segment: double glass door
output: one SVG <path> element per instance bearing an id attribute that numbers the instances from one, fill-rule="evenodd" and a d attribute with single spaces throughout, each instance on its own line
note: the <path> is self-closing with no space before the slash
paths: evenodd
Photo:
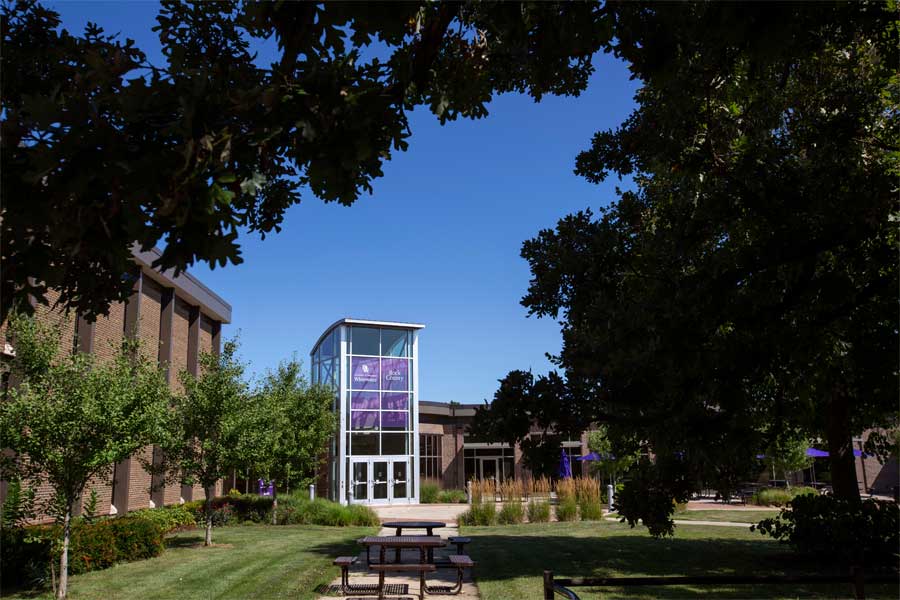
<path id="1" fill-rule="evenodd" d="M 397 500 L 408 500 L 411 489 L 408 477 L 409 471 L 408 467 L 409 461 L 408 457 L 374 457 L 370 458 L 351 458 L 350 487 L 352 494 L 350 501 L 355 503 L 384 504 Z"/>

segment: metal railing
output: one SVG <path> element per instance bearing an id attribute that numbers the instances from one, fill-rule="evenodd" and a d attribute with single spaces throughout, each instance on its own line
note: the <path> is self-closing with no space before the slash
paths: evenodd
<path id="1" fill-rule="evenodd" d="M 573 578 L 555 578 L 552 571 L 544 570 L 544 600 L 554 600 L 554 594 L 570 600 L 580 600 L 578 595 L 569 587 L 617 587 L 695 585 L 742 585 L 765 584 L 814 584 L 845 583 L 852 586 L 854 597 L 858 600 L 865 600 L 865 584 L 891 583 L 900 585 L 900 579 L 897 574 L 889 575 L 880 574 L 866 575 L 861 567 L 852 567 L 850 574 L 810 575 L 732 575 L 710 576 L 661 576 L 627 577 Z"/>

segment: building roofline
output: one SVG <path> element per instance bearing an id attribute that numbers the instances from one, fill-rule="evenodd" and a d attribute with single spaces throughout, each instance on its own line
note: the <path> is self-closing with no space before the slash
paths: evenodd
<path id="1" fill-rule="evenodd" d="M 159 249 L 141 250 L 140 245 L 136 244 L 132 247 L 132 253 L 136 262 L 144 268 L 144 272 L 161 285 L 177 289 L 181 297 L 191 303 L 199 306 L 202 312 L 225 324 L 231 323 L 232 309 L 231 305 L 210 289 L 194 276 L 187 271 L 183 271 L 176 276 L 174 269 L 161 270 L 152 266 L 153 262 L 163 254 Z"/>
<path id="2" fill-rule="evenodd" d="M 349 317 L 345 317 L 336 321 L 326 328 L 313 345 L 309 353 L 311 357 L 318 346 L 332 330 L 341 325 L 361 325 L 398 328 L 415 330 L 424 328 L 425 324 L 386 321 L 359 319 Z"/>
<path id="3" fill-rule="evenodd" d="M 445 402 L 423 401 L 418 402 L 420 414 L 438 415 L 463 417 L 474 416 L 476 410 L 480 404 L 465 404 Z"/>

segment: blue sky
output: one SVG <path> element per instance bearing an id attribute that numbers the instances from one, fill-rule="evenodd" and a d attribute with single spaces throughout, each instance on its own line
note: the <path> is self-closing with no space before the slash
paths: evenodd
<path id="1" fill-rule="evenodd" d="M 547 98 L 538 105 L 526 96 L 507 94 L 493 100 L 488 118 L 475 121 L 459 121 L 442 126 L 424 109 L 411 115 L 412 136 L 408 152 L 394 155 L 373 190 L 351 207 L 324 203 L 311 195 L 287 212 L 282 232 L 263 241 L 249 234 L 242 238 L 244 264 L 211 270 L 200 264 L 191 271 L 233 306 L 233 323 L 224 330 L 231 336 L 239 331 L 243 355 L 257 374 L 295 353 L 307 366 L 310 347 L 327 325 L 344 316 L 425 323 L 420 339 L 420 400 L 476 403 L 492 397 L 499 379 L 512 369 L 529 369 L 542 374 L 552 367 L 544 355 L 560 349 L 559 325 L 553 320 L 530 318 L 519 302 L 527 288 L 530 274 L 527 263 L 518 256 L 522 243 L 570 212 L 604 206 L 615 198 L 615 180 L 594 186 L 573 174 L 575 155 L 588 146 L 594 131 L 616 127 L 631 113 L 637 82 L 630 81 L 625 64 L 600 55 L 588 91 L 578 98 Z M 79 32 L 88 20 L 132 38 L 159 64 L 158 41 L 153 32 L 156 3 L 56 2 L 48 4 L 61 13 L 64 27 Z"/>

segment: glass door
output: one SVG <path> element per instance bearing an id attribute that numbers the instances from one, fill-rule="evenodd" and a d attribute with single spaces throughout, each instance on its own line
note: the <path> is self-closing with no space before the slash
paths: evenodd
<path id="1" fill-rule="evenodd" d="M 392 463 L 392 479 L 393 483 L 392 490 L 391 499 L 406 499 L 408 496 L 408 474 L 408 464 L 407 460 L 394 460 Z"/>
<path id="2" fill-rule="evenodd" d="M 498 476 L 497 462 L 498 462 L 496 458 L 480 458 L 480 478 L 483 480 L 487 479 L 491 480 L 498 481 L 497 474 Z"/>
<path id="3" fill-rule="evenodd" d="M 372 491 L 371 498 L 373 502 L 387 502 L 389 499 L 389 474 L 388 472 L 389 462 L 385 460 L 374 460 L 372 463 L 372 472 L 373 476 L 372 483 Z"/>
<path id="4" fill-rule="evenodd" d="M 371 483 L 368 476 L 369 470 L 369 460 L 354 460 L 352 463 L 352 475 L 351 486 L 352 494 L 351 502 L 367 503 L 371 497 L 369 488 Z"/>

